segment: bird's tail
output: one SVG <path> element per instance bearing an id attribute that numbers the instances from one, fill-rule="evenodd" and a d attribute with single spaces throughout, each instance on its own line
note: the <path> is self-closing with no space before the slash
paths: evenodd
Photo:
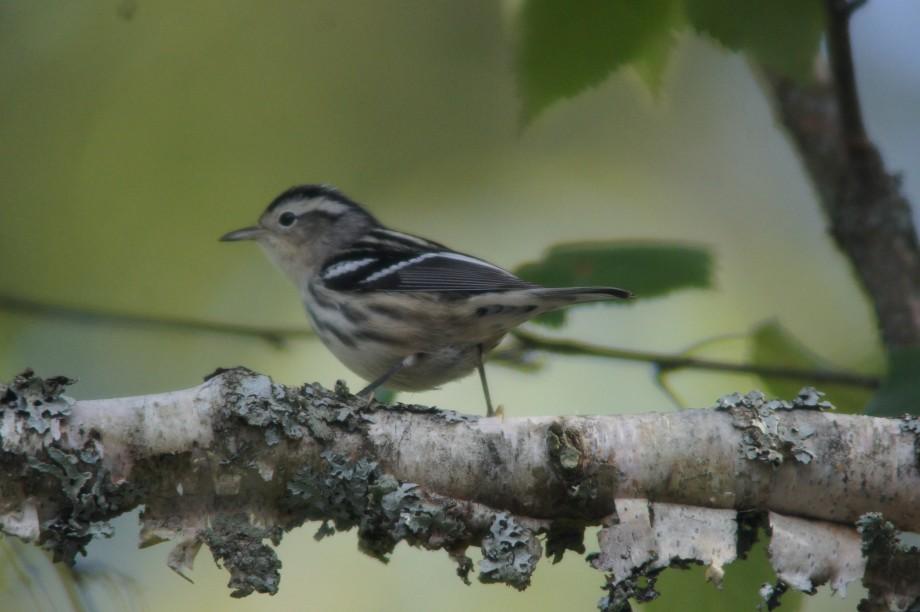
<path id="1" fill-rule="evenodd" d="M 504 333 L 536 316 L 575 304 L 616 299 L 627 299 L 632 297 L 632 293 L 626 290 L 610 287 L 591 287 L 549 288 L 534 286 L 505 292 L 488 292 L 470 298 L 468 305 L 477 320 L 481 322 L 478 328 L 464 327 L 464 334 L 460 340 L 469 338 L 471 333 L 485 339 L 500 337 Z M 500 324 L 497 332 L 496 323 Z"/>
<path id="2" fill-rule="evenodd" d="M 554 310 L 575 304 L 584 304 L 590 302 L 602 302 L 608 300 L 628 300 L 634 295 L 629 291 L 615 287 L 548 287 L 537 289 L 536 293 L 542 298 L 543 306 L 540 311 L 545 312 L 549 310 Z"/>
<path id="3" fill-rule="evenodd" d="M 602 301 L 613 299 L 629 299 L 634 296 L 630 291 L 613 287 L 573 287 L 571 288 L 543 288 L 537 291 L 541 296 L 549 301 L 558 301 L 558 307 L 560 307 L 572 304 Z"/>

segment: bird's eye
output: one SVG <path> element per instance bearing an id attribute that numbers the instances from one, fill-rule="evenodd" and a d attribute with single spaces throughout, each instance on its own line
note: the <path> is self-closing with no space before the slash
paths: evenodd
<path id="1" fill-rule="evenodd" d="M 279 219 L 279 223 L 281 226 L 288 227 L 292 226 L 295 222 L 297 217 L 293 212 L 288 211 L 280 215 Z"/>

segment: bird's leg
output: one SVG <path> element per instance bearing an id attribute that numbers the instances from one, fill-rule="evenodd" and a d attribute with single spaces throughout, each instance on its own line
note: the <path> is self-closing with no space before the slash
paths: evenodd
<path id="1" fill-rule="evenodd" d="M 356 394 L 360 397 L 368 397 L 368 407 L 373 401 L 374 395 L 374 391 L 385 384 L 391 377 L 404 368 L 412 366 L 418 361 L 418 354 L 413 354 L 401 360 L 387 370 L 379 377 L 373 381 Z"/>
<path id="2" fill-rule="evenodd" d="M 483 353 L 484 353 L 482 344 L 477 345 L 478 351 L 478 360 L 477 367 L 479 374 L 486 403 L 487 411 L 487 417 L 491 417 L 495 415 L 495 412 L 493 408 L 485 372 L 483 358 Z"/>

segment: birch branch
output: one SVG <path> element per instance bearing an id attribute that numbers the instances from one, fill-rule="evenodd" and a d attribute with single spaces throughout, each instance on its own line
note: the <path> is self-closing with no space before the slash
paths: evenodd
<path id="1" fill-rule="evenodd" d="M 278 591 L 280 563 L 266 540 L 277 544 L 285 532 L 311 520 L 323 521 L 317 536 L 357 527 L 361 550 L 384 560 L 398 542 L 447 551 L 458 563 L 458 572 L 465 581 L 473 568 L 465 549 L 481 546 L 480 580 L 525 588 L 543 549 L 557 558 L 567 549 L 583 552 L 583 530 L 588 525 L 603 525 L 593 565 L 608 574 L 604 609 L 623 610 L 629 598 L 651 598 L 655 575 L 672 564 L 705 563 L 710 579 L 721 580 L 723 566 L 746 553 L 742 527 L 761 524 L 774 532 L 771 553 L 782 584 L 764 593 L 771 598 L 789 586 L 809 591 L 826 582 L 838 591 L 862 577 L 877 605 L 909 605 L 920 599 L 918 554 L 897 544 L 897 531 L 920 531 L 920 421 L 832 414 L 818 393 L 806 388 L 793 402 L 768 401 L 758 392 L 723 397 L 714 409 L 628 416 L 483 419 L 422 406 L 366 404 L 339 384 L 333 392 L 315 384 L 289 388 L 242 368 L 216 373 L 203 384 L 187 390 L 138 397 L 75 401 L 63 394 L 67 378 L 41 379 L 27 372 L 0 388 L 2 463 L 0 475 L 0 529 L 53 550 L 57 559 L 71 562 L 92 538 L 110 533 L 106 521 L 143 504 L 141 546 L 173 539 L 170 567 L 186 576 L 202 543 L 230 571 L 233 595 Z"/>

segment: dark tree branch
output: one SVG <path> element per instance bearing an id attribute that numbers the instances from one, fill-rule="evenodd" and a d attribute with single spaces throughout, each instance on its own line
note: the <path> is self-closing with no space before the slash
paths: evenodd
<path id="1" fill-rule="evenodd" d="M 567 355 L 584 355 L 650 363 L 662 371 L 686 368 L 723 372 L 753 374 L 770 378 L 780 378 L 815 383 L 831 383 L 849 385 L 872 389 L 878 386 L 879 380 L 875 377 L 842 371 L 819 370 L 789 367 L 725 362 L 679 355 L 647 351 L 622 349 L 602 346 L 573 340 L 549 338 L 517 329 L 512 335 L 526 348 Z"/>
<path id="2" fill-rule="evenodd" d="M 863 122 L 861 107 L 858 95 L 849 29 L 849 20 L 854 8 L 851 2 L 844 0 L 827 0 L 828 44 L 832 64 L 833 82 L 840 110 L 840 126 L 847 139 L 847 144 L 856 152 L 862 151 L 869 142 Z"/>
<path id="3" fill-rule="evenodd" d="M 847 257 L 874 306 L 883 341 L 888 350 L 920 346 L 920 249 L 909 203 L 900 190 L 900 177 L 887 171 L 877 148 L 868 137 L 861 112 L 854 71 L 849 30 L 849 18 L 857 4 L 833 0 L 826 0 L 828 37 L 832 82 L 819 78 L 806 85 L 767 71 L 766 76 L 775 101 L 778 118 L 788 130 L 814 184 L 830 225 L 830 231 L 838 246 Z"/>

